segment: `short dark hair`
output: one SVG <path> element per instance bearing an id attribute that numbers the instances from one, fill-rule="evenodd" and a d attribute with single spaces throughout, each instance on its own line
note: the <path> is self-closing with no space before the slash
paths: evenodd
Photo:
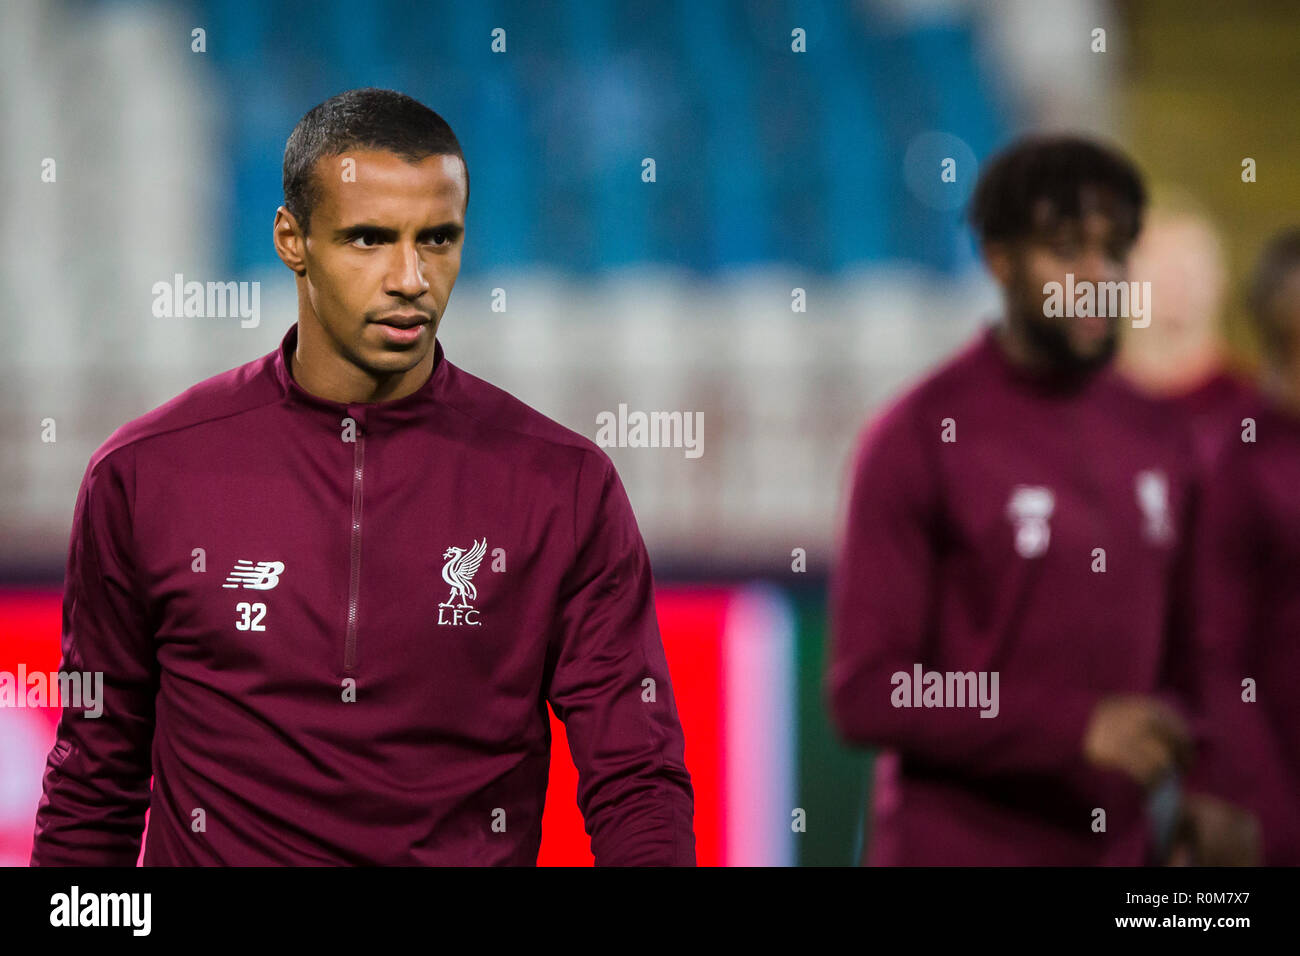
<path id="1" fill-rule="evenodd" d="M 360 88 L 346 91 L 330 98 L 309 110 L 296 125 L 286 144 L 283 162 L 284 204 L 307 233 L 312 210 L 320 195 L 313 177 L 314 166 L 321 158 L 341 155 L 350 150 L 361 148 L 393 152 L 408 162 L 416 162 L 431 155 L 456 155 L 464 164 L 464 156 L 459 143 L 450 127 L 442 117 L 413 98 L 395 91 L 375 88 Z M 467 204 L 468 200 L 468 169 L 466 164 Z"/>
<path id="2" fill-rule="evenodd" d="M 1045 202 L 1055 219 L 1081 219 L 1083 193 L 1090 187 L 1106 192 L 1118 205 L 1122 228 L 1131 243 L 1140 233 L 1147 195 L 1142 176 L 1134 164 L 1117 150 L 1084 136 L 1062 135 L 1035 135 L 1019 140 L 993 158 L 979 176 L 970 205 L 969 218 L 980 243 L 1014 240 L 1031 237 L 1039 231 L 1038 208 Z"/>
<path id="3" fill-rule="evenodd" d="M 1269 355 L 1277 355 L 1279 349 L 1287 345 L 1285 337 L 1274 320 L 1273 304 L 1276 296 L 1286 281 L 1300 266 L 1300 228 L 1292 227 L 1274 235 L 1266 244 L 1256 264 L 1248 289 L 1248 302 L 1262 346 Z"/>

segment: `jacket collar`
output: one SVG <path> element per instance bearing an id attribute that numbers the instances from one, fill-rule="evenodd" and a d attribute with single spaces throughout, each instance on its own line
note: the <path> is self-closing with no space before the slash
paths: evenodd
<path id="1" fill-rule="evenodd" d="M 428 416 L 437 404 L 450 372 L 441 341 L 435 340 L 434 367 L 428 379 L 415 392 L 401 398 L 371 403 L 341 403 L 310 393 L 292 377 L 292 357 L 297 345 L 298 325 L 296 321 L 284 335 L 272 359 L 273 374 L 284 398 L 287 402 L 329 413 L 332 418 L 339 419 L 350 417 L 362 424 L 368 423 L 372 426 L 400 425 L 414 422 Z"/>
<path id="2" fill-rule="evenodd" d="M 1113 359 L 1086 373 L 1071 375 L 1032 372 L 1019 366 L 1007 356 L 998 340 L 997 325 L 1006 319 L 1001 319 L 997 322 L 986 324 L 975 341 L 974 349 L 990 365 L 995 367 L 999 374 L 1019 388 L 1046 398 L 1068 399 L 1116 381 Z"/>

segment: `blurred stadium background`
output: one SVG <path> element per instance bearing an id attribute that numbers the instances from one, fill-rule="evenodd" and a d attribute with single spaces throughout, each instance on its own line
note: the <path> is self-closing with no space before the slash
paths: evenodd
<path id="1" fill-rule="evenodd" d="M 170 3 L 10 0 L 0 12 L 0 198 L 7 226 L 0 235 L 0 671 L 57 669 L 62 574 L 75 495 L 90 454 L 118 426 L 203 379 L 271 351 L 295 317 L 294 285 L 269 243 L 285 137 L 306 108 L 355 85 L 400 88 L 442 113 L 462 140 L 473 182 L 463 269 L 440 334 L 450 359 L 594 439 L 598 412 L 629 408 L 704 413 L 703 455 L 692 460 L 679 449 L 609 449 L 631 496 L 656 569 L 662 630 L 685 727 L 701 864 L 851 864 L 858 858 L 870 760 L 835 743 L 820 700 L 825 590 L 848 455 L 860 426 L 878 403 L 963 340 L 998 307 L 961 217 L 980 162 L 1020 131 L 1054 128 L 1099 132 L 1135 154 L 1159 196 L 1192 197 L 1221 227 L 1234 288 L 1263 238 L 1293 214 L 1299 173 L 1291 155 L 1300 96 L 1292 4 L 1110 3 L 1087 0 L 804 2 L 345 2 L 341 0 Z M 0 709 L 0 863 L 25 864 L 55 713 Z M 201 281 L 260 281 L 261 320 L 153 317 L 153 285 L 179 274 Z M 559 724 L 542 863 L 591 862 L 573 798 L 576 780 Z M 1224 314 L 1237 357 L 1250 360 L 1235 296 Z M 1240 183 L 1242 157 L 1258 160 L 1258 189 Z M 939 162 L 957 159 L 957 182 L 939 183 Z M 491 32 L 506 29 L 506 53 L 491 52 Z M 57 182 L 41 182 L 44 159 L 56 159 Z M 806 811 L 807 832 L 792 832 L 793 808 Z M 644 158 L 655 159 L 656 182 L 641 181 Z M 792 51 L 794 29 L 805 30 L 807 53 Z M 1105 29 L 1106 52 L 1093 52 L 1093 29 Z M 204 30 L 205 52 L 192 51 L 192 30 Z M 47 419 L 56 423 L 57 441 L 41 440 Z"/>

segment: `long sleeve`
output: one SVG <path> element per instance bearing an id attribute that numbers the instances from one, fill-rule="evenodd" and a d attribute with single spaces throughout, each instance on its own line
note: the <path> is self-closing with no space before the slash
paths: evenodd
<path id="1" fill-rule="evenodd" d="M 1189 484 L 1187 497 L 1177 524 L 1178 538 L 1167 589 L 1165 636 L 1162 651 L 1162 664 L 1155 695 L 1184 716 L 1195 745 L 1203 746 L 1206 730 L 1204 707 L 1200 694 L 1197 662 L 1202 656 L 1198 645 L 1203 636 L 1196 626 L 1195 591 L 1195 560 L 1204 531 L 1203 522 L 1203 474 L 1197 474 L 1197 480 Z M 1186 782 L 1192 785 L 1200 769 L 1194 765 Z M 1194 455 L 1188 438 L 1188 459 Z"/>
<path id="2" fill-rule="evenodd" d="M 1288 779 L 1287 765 L 1263 703 L 1242 701 L 1242 679 L 1253 678 L 1260 694 L 1290 692 L 1285 675 L 1259 672 L 1262 656 L 1256 642 L 1272 638 L 1266 627 L 1268 560 L 1270 530 L 1256 505 L 1262 499 L 1244 466 L 1250 445 L 1225 452 L 1206 490 L 1194 574 L 1197 615 L 1194 670 L 1199 708 L 1204 715 L 1206 742 L 1188 786 L 1209 792 L 1258 812 L 1264 831 L 1266 865 L 1271 854 L 1300 859 L 1300 829 L 1294 813 L 1300 782 Z"/>
<path id="3" fill-rule="evenodd" d="M 597 865 L 694 865 L 693 791 L 684 760 L 684 744 L 655 613 L 652 575 L 646 550 L 621 482 L 608 458 L 589 454 L 578 474 L 575 560 L 566 578 L 548 676 L 548 697 L 566 732 L 579 776 L 578 799 Z"/>
<path id="4" fill-rule="evenodd" d="M 927 669 L 946 669 L 934 632 L 941 556 L 941 502 L 936 472 L 938 455 L 927 455 L 925 441 L 906 407 L 895 406 L 866 431 L 859 445 L 852 471 L 852 488 L 831 593 L 831 643 L 824 688 L 834 726 L 848 743 L 889 748 L 931 763 L 982 776 L 1033 772 L 1054 773 L 1080 765 L 1083 735 L 1096 698 L 1092 693 L 1068 686 L 1053 686 L 1038 675 L 1000 674 L 999 711 L 995 717 L 982 717 L 975 708 L 905 708 L 892 705 L 895 672 L 911 674 L 916 663 Z M 933 441 L 939 442 L 939 424 L 936 419 Z"/>
<path id="5" fill-rule="evenodd" d="M 155 701 L 158 673 L 154 644 L 137 586 L 132 550 L 130 476 L 123 468 L 132 453 L 130 446 L 91 461 L 82 482 L 75 508 L 66 573 L 62 621 L 62 671 L 102 674 L 101 712 L 65 703 L 43 777 L 43 790 L 36 816 L 31 865 L 133 866 L 138 858 L 148 804 Z"/>

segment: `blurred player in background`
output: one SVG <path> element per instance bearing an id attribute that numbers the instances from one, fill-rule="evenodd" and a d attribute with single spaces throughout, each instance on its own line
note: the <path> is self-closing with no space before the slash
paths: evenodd
<path id="1" fill-rule="evenodd" d="M 1220 320 L 1226 285 L 1227 268 L 1219 235 L 1209 220 L 1190 211 L 1156 212 L 1148 217 L 1129 264 L 1132 279 L 1151 282 L 1149 325 L 1140 328 L 1122 322 L 1117 369 L 1144 392 L 1168 401 L 1176 413 L 1187 417 L 1201 462 L 1210 462 L 1222 441 L 1236 434 L 1244 413 L 1254 400 L 1254 384 L 1230 368 L 1221 333 Z"/>
<path id="2" fill-rule="evenodd" d="M 1189 520 L 1195 498 L 1192 442 L 1159 404 L 1136 393 L 1111 368 L 1120 315 L 1098 316 L 1068 292 L 1127 279 L 1127 259 L 1140 230 L 1147 195 L 1138 172 L 1124 156 L 1084 138 L 1046 137 L 1021 141 L 990 162 L 976 187 L 970 213 L 985 261 L 1003 291 L 1004 315 L 965 349 L 892 404 L 865 430 L 854 464 L 846 527 L 832 587 L 832 645 L 826 677 L 832 720 L 848 742 L 879 747 L 866 863 L 876 864 L 1141 864 L 1156 859 L 1146 795 L 1194 758 L 1186 662 Z"/>
<path id="3" fill-rule="evenodd" d="M 1251 309 L 1262 350 L 1262 393 L 1242 417 L 1246 419 L 1222 446 L 1207 482 L 1202 546 L 1197 549 L 1197 593 L 1202 606 L 1198 617 L 1205 660 L 1201 672 L 1212 758 L 1207 761 L 1212 790 L 1255 811 L 1262 827 L 1264 864 L 1300 866 L 1300 641 L 1300 228 L 1277 235 L 1264 249 L 1250 288 Z"/>

